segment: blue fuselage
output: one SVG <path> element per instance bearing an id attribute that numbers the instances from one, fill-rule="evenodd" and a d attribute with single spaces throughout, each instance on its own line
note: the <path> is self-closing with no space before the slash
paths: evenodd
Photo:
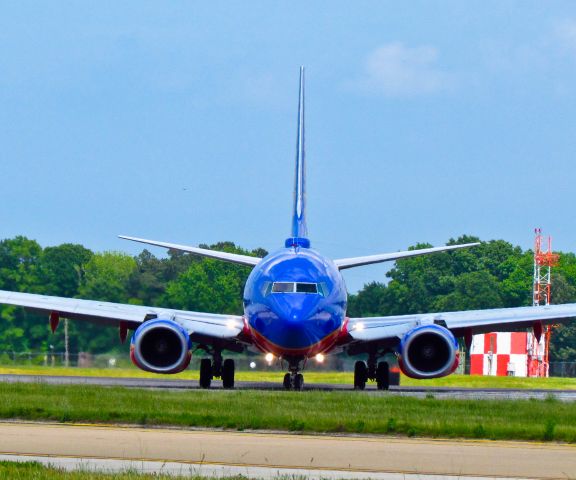
<path id="1" fill-rule="evenodd" d="M 245 317 L 256 345 L 262 350 L 280 357 L 298 356 L 309 357 L 330 350 L 335 344 L 342 329 L 346 313 L 347 294 L 343 278 L 333 262 L 312 249 L 297 246 L 282 249 L 267 256 L 253 269 L 247 281 L 244 292 L 244 303 Z"/>

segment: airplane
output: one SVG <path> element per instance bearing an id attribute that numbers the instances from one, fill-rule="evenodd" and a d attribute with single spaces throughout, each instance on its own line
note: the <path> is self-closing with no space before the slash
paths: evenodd
<path id="1" fill-rule="evenodd" d="M 392 353 L 397 357 L 400 370 L 410 378 L 425 379 L 447 376 L 456 370 L 460 356 L 458 338 L 463 338 L 469 350 L 473 334 L 497 331 L 510 331 L 532 328 L 537 336 L 541 335 L 543 325 L 571 320 L 576 317 L 576 304 L 450 312 L 440 312 L 381 317 L 351 318 L 346 315 L 347 293 L 341 270 L 421 255 L 472 247 L 479 243 L 471 243 L 331 260 L 312 248 L 307 229 L 304 118 L 304 67 L 300 71 L 294 192 L 291 231 L 282 248 L 261 258 L 127 236 L 119 238 L 253 267 L 245 286 L 243 297 L 244 315 L 225 315 L 4 291 L 0 291 L 0 302 L 47 314 L 53 333 L 62 318 L 118 327 L 121 341 L 126 340 L 128 330 L 133 330 L 129 353 L 134 364 L 142 370 L 163 374 L 179 373 L 189 366 L 193 345 L 208 355 L 200 361 L 199 383 L 201 388 L 210 388 L 213 378 L 220 378 L 224 388 L 234 388 L 235 363 L 231 358 L 223 359 L 223 351 L 240 352 L 249 350 L 273 355 L 288 367 L 282 384 L 286 390 L 302 390 L 304 382 L 302 371 L 307 361 L 316 356 L 340 352 L 365 356 L 366 360 L 356 360 L 354 370 L 354 389 L 364 390 L 368 380 L 375 381 L 378 389 L 388 390 L 391 380 L 390 363 L 381 359 Z"/>

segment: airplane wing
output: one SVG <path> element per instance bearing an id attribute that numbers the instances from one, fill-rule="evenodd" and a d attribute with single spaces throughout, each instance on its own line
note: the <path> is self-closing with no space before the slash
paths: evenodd
<path id="1" fill-rule="evenodd" d="M 55 314 L 60 317 L 77 320 L 83 320 L 98 324 L 113 326 L 123 326 L 127 328 L 136 328 L 143 322 L 154 318 L 169 319 L 181 325 L 190 335 L 193 340 L 197 337 L 219 339 L 236 339 L 243 330 L 243 317 L 234 315 L 223 315 L 144 306 L 49 296 L 0 290 L 0 303 L 24 307 L 26 309 L 49 315 Z"/>
<path id="2" fill-rule="evenodd" d="M 166 248 L 190 253 L 202 256 L 219 259 L 221 260 L 248 266 L 256 266 L 261 260 L 261 258 L 244 255 L 218 251 L 176 244 L 145 239 L 120 235 L 119 238 L 137 242 Z"/>
<path id="3" fill-rule="evenodd" d="M 481 243 L 470 243 L 465 244 L 437 247 L 404 251 L 366 256 L 338 259 L 334 260 L 335 265 L 341 270 L 349 268 L 395 260 L 410 257 L 435 253 L 476 246 Z"/>
<path id="4" fill-rule="evenodd" d="M 502 331 L 515 331 L 544 324 L 562 323 L 576 318 L 576 304 L 564 304 L 533 307 L 524 307 L 463 311 L 415 314 L 396 316 L 356 318 L 350 318 L 348 324 L 348 332 L 351 341 L 362 342 L 379 342 L 402 336 L 414 327 L 431 324 L 437 324 L 448 328 L 456 336 Z"/>

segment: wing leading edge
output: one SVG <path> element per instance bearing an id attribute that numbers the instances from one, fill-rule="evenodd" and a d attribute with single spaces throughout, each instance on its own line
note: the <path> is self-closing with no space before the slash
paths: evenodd
<path id="1" fill-rule="evenodd" d="M 239 336 L 243 328 L 243 318 L 239 316 L 196 312 L 162 308 L 58 297 L 7 291 L 0 290 L 0 303 L 24 307 L 30 310 L 48 315 L 55 313 L 64 318 L 89 321 L 98 324 L 112 326 L 118 326 L 122 324 L 129 328 L 136 328 L 145 321 L 154 318 L 169 319 L 181 325 L 188 332 L 191 337 L 198 336 L 222 339 L 233 339 Z"/>
<path id="2" fill-rule="evenodd" d="M 440 324 L 452 331 L 457 336 L 502 331 L 516 331 L 532 327 L 538 323 L 543 324 L 562 323 L 576 318 L 576 304 L 564 304 L 533 307 L 524 307 L 433 313 L 380 317 L 349 318 L 348 331 L 352 341 L 365 342 L 376 342 L 402 336 L 414 327 L 430 324 Z"/>

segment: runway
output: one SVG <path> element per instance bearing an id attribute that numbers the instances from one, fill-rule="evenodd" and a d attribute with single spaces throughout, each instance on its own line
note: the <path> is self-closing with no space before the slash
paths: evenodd
<path id="1" fill-rule="evenodd" d="M 172 465 L 179 465 L 183 472 L 205 473 L 234 471 L 253 478 L 256 471 L 260 478 L 273 478 L 290 472 L 320 478 L 409 478 L 412 474 L 422 478 L 446 478 L 459 477 L 564 479 L 573 478 L 576 471 L 576 446 L 543 443 L 412 439 L 369 436 L 320 436 L 267 433 L 247 433 L 192 430 L 135 428 L 127 427 L 0 422 L 0 455 L 18 459 L 40 458 L 61 464 L 79 462 L 86 466 L 102 462 L 110 468 L 116 465 Z"/>
<path id="2" fill-rule="evenodd" d="M 404 386 L 392 387 L 388 392 L 377 391 L 374 384 L 368 384 L 364 393 L 375 395 L 393 395 L 423 398 L 432 395 L 438 399 L 493 399 L 497 400 L 512 399 L 536 399 L 543 400 L 551 397 L 563 401 L 576 401 L 576 390 L 537 390 L 515 389 L 481 389 L 442 387 L 416 387 Z M 194 380 L 180 380 L 161 378 L 126 378 L 74 376 L 25 375 L 0 374 L 0 382 L 11 383 L 43 383 L 55 385 L 86 385 L 109 386 L 121 386 L 133 388 L 190 390 L 200 389 L 198 382 Z M 276 382 L 236 382 L 236 389 L 283 390 L 280 380 Z M 311 391 L 315 390 L 328 391 L 353 391 L 353 387 L 349 385 L 321 384 L 305 384 L 304 390 Z M 213 390 L 222 389 L 221 381 L 213 381 Z"/>

